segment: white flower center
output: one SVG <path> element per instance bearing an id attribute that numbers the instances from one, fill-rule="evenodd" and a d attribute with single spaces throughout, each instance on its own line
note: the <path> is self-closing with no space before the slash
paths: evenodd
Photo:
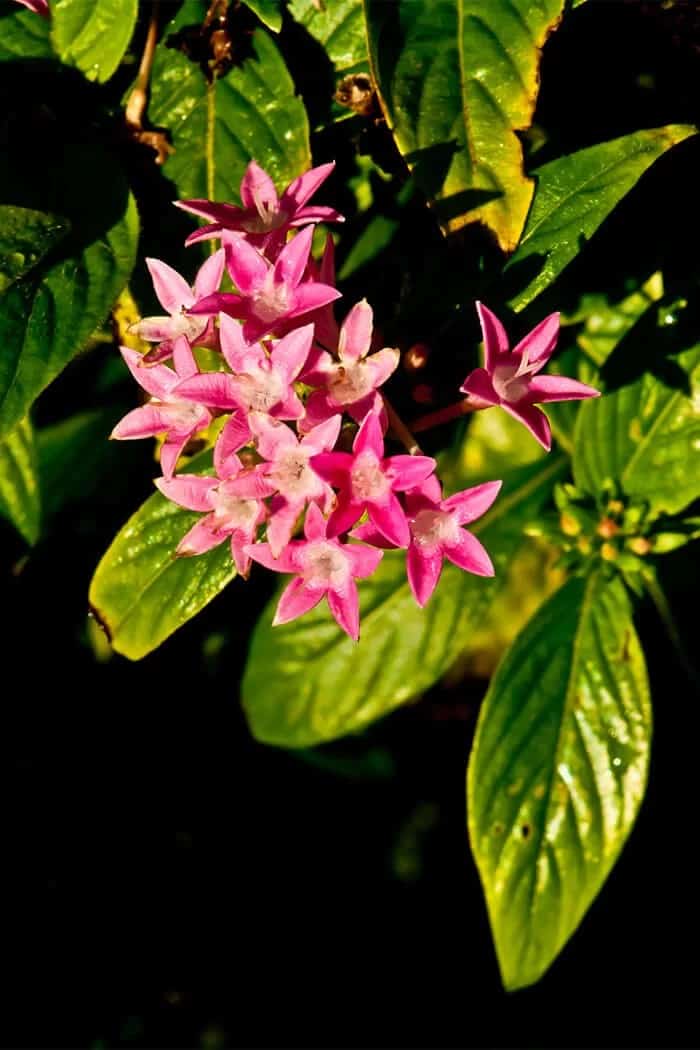
<path id="1" fill-rule="evenodd" d="M 347 558 L 339 545 L 325 540 L 320 540 L 310 544 L 305 548 L 303 556 L 303 575 L 306 582 L 314 587 L 329 587 L 336 590 L 341 589 L 347 581 L 350 575 L 350 570 Z"/>
<path id="2" fill-rule="evenodd" d="M 183 313 L 173 315 L 173 333 L 171 338 L 184 335 L 192 345 L 204 331 L 208 323 L 208 317 L 192 316 Z"/>
<path id="3" fill-rule="evenodd" d="M 301 447 L 282 450 L 268 476 L 274 482 L 281 494 L 288 498 L 302 497 L 315 494 L 319 488 L 319 479 L 308 463 L 310 452 Z"/>
<path id="4" fill-rule="evenodd" d="M 521 363 L 521 354 L 511 355 L 515 360 L 497 364 L 494 369 L 492 376 L 493 387 L 499 397 L 509 402 L 514 403 L 518 402 L 527 392 L 529 384 L 529 375 L 515 376 Z"/>
<path id="5" fill-rule="evenodd" d="M 271 322 L 284 315 L 289 306 L 289 296 L 287 287 L 283 284 L 275 283 L 273 279 L 273 274 L 271 270 L 266 277 L 262 286 L 253 297 L 253 311 L 256 317 L 265 322 Z"/>
<path id="6" fill-rule="evenodd" d="M 351 470 L 351 489 L 354 500 L 358 502 L 378 502 L 386 496 L 391 487 L 389 479 L 383 474 L 380 462 L 374 453 L 368 450 L 358 455 Z"/>
<path id="7" fill-rule="evenodd" d="M 249 372 L 242 374 L 238 377 L 239 388 L 248 408 L 256 411 L 267 412 L 284 398 L 284 385 L 282 379 L 275 371 L 258 368 L 252 368 Z"/>
<path id="8" fill-rule="evenodd" d="M 248 531 L 253 529 L 259 510 L 258 501 L 253 499 L 244 499 L 231 493 L 227 488 L 226 483 L 222 483 L 213 494 L 215 502 L 214 501 L 213 517 L 216 528 L 229 530 L 240 529 Z"/>
<path id="9" fill-rule="evenodd" d="M 193 428 L 203 423 L 204 415 L 202 407 L 193 403 L 179 400 L 167 401 L 160 401 L 154 398 L 151 403 L 162 406 L 162 413 L 171 429 L 183 431 Z"/>
<path id="10" fill-rule="evenodd" d="M 256 201 L 257 213 L 255 216 L 251 215 L 242 221 L 241 225 L 246 232 L 256 234 L 265 234 L 281 227 L 287 222 L 288 216 L 285 211 L 277 210 L 272 206 L 264 202 Z"/>
<path id="11" fill-rule="evenodd" d="M 429 549 L 435 548 L 447 544 L 454 544 L 459 538 L 460 527 L 454 516 L 448 511 L 427 508 L 419 511 L 414 520 L 410 522 L 410 527 L 413 538 L 418 546 Z"/>
<path id="12" fill-rule="evenodd" d="M 330 398 L 338 405 L 352 404 L 369 394 L 374 388 L 373 378 L 364 361 L 336 366 L 329 381 L 328 390 Z"/>

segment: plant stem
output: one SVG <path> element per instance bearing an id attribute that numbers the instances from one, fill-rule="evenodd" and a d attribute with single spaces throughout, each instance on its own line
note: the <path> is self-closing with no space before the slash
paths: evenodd
<path id="1" fill-rule="evenodd" d="M 402 420 L 387 398 L 383 396 L 384 405 L 386 410 L 390 427 L 396 437 L 404 446 L 410 455 L 421 454 L 421 450 L 411 431 Z"/>
<path id="2" fill-rule="evenodd" d="M 423 416 L 411 423 L 411 432 L 416 433 L 424 431 L 475 411 L 484 406 L 480 406 L 468 398 L 459 402 Z"/>
<path id="3" fill-rule="evenodd" d="M 158 24 L 159 0 L 153 0 L 152 11 L 143 52 L 136 82 L 127 102 L 125 116 L 127 126 L 140 131 L 143 127 L 143 117 L 146 109 L 149 84 L 157 40 Z"/>

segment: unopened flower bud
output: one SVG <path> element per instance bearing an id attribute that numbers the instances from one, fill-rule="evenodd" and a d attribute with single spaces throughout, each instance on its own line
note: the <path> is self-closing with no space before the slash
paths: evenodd
<path id="1" fill-rule="evenodd" d="M 615 544 L 606 542 L 601 545 L 600 554 L 603 560 L 611 562 L 618 560 L 618 550 Z"/>
<path id="2" fill-rule="evenodd" d="M 642 556 L 646 555 L 651 551 L 652 545 L 650 541 L 645 537 L 638 536 L 630 538 L 627 542 L 627 546 L 634 554 Z"/>
<path id="3" fill-rule="evenodd" d="M 417 371 L 425 367 L 428 361 L 430 354 L 430 350 L 429 345 L 419 342 L 412 345 L 403 356 L 402 363 L 405 370 L 410 372 Z"/>
<path id="4" fill-rule="evenodd" d="M 566 512 L 563 512 L 560 517 L 560 528 L 563 533 L 568 536 L 577 536 L 581 531 L 581 524 L 574 516 Z"/>
<path id="5" fill-rule="evenodd" d="M 610 518 L 603 518 L 600 522 L 596 530 L 597 534 L 604 539 L 610 539 L 617 535 L 619 531 L 619 525 Z"/>

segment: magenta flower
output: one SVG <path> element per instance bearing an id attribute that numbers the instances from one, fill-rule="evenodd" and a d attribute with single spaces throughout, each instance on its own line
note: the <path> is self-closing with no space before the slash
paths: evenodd
<path id="1" fill-rule="evenodd" d="M 496 316 L 481 303 L 477 302 L 485 349 L 485 367 L 476 369 L 469 374 L 461 388 L 480 409 L 499 404 L 512 416 L 524 424 L 538 442 L 548 451 L 551 446 L 551 430 L 546 415 L 535 405 L 550 402 L 576 400 L 599 396 L 599 391 L 578 381 L 560 376 L 538 374 L 548 361 L 555 348 L 559 330 L 559 313 L 550 314 L 511 350 L 505 330 Z"/>
<path id="2" fill-rule="evenodd" d="M 301 425 L 302 429 L 314 426 L 335 415 L 347 412 L 359 423 L 376 405 L 376 392 L 397 368 L 400 356 L 398 350 L 386 348 L 369 355 L 373 328 L 373 311 L 365 299 L 350 310 L 340 330 L 338 345 L 338 361 L 334 361 L 330 354 L 324 352 L 316 358 L 313 371 L 307 367 L 303 380 L 313 386 L 321 386 L 325 388 L 313 392 L 307 401 L 305 419 Z"/>
<path id="3" fill-rule="evenodd" d="M 166 498 L 189 510 L 205 512 L 206 516 L 195 524 L 180 541 L 176 553 L 182 557 L 204 553 L 229 539 L 232 558 L 239 574 L 246 576 L 250 569 L 251 562 L 245 547 L 254 542 L 259 526 L 267 517 L 267 510 L 260 496 L 259 480 L 254 470 L 244 470 L 238 457 L 229 457 L 224 465 L 215 457 L 216 477 L 181 474 L 176 477 L 156 479 L 156 485 Z"/>
<path id="4" fill-rule="evenodd" d="M 281 551 L 290 541 L 296 521 L 308 503 L 319 502 L 329 511 L 333 501 L 333 491 L 316 473 L 308 462 L 312 456 L 333 450 L 340 430 L 341 419 L 337 416 L 319 425 L 300 440 L 288 426 L 261 413 L 251 412 L 247 420 L 256 442 L 258 452 L 267 461 L 256 468 L 269 486 L 269 494 L 273 494 L 266 534 L 273 557 L 279 557 Z"/>
<path id="5" fill-rule="evenodd" d="M 406 494 L 405 501 L 411 536 L 407 556 L 407 570 L 409 583 L 417 604 L 423 607 L 432 595 L 437 585 L 445 558 L 463 570 L 481 576 L 494 576 L 494 569 L 488 554 L 478 539 L 471 533 L 462 527 L 482 516 L 494 501 L 501 487 L 502 481 L 488 482 L 463 491 L 443 500 L 439 480 L 434 475 Z M 352 531 L 352 537 L 386 548 L 386 539 L 368 522 Z"/>
<path id="6" fill-rule="evenodd" d="M 145 366 L 143 355 L 126 347 L 120 348 L 123 358 L 134 378 L 151 397 L 148 403 L 129 412 L 115 427 L 110 436 L 115 439 L 124 440 L 166 435 L 160 454 L 161 467 L 166 478 L 171 477 L 182 450 L 194 434 L 208 426 L 212 417 L 207 409 L 174 392 L 180 382 L 197 373 L 197 366 L 187 339 L 182 335 L 173 341 L 173 369 L 165 365 Z"/>
<path id="7" fill-rule="evenodd" d="M 391 543 L 398 547 L 407 547 L 410 540 L 409 526 L 404 510 L 395 493 L 414 488 L 426 479 L 435 469 L 435 459 L 423 456 L 400 455 L 385 458 L 382 429 L 378 414 L 371 411 L 358 430 L 353 446 L 353 453 L 339 452 L 322 453 L 311 458 L 311 465 L 320 477 L 338 489 L 337 504 L 328 522 L 328 536 L 334 537 L 346 532 L 356 523 L 365 510 L 376 529 Z"/>
<path id="8" fill-rule="evenodd" d="M 343 222 L 344 217 L 330 207 L 307 206 L 307 202 L 335 168 L 334 162 L 311 169 L 293 181 L 279 198 L 270 176 L 253 160 L 248 165 L 240 186 L 240 194 L 243 207 L 200 200 L 175 201 L 177 207 L 211 221 L 207 225 L 196 231 L 187 238 L 186 245 L 221 236 L 227 231 L 235 231 L 244 235 L 249 242 L 267 254 L 274 254 L 283 245 L 291 228 L 324 221 Z"/>
<path id="9" fill-rule="evenodd" d="M 220 337 L 222 353 L 234 373 L 215 372 L 193 375 L 177 387 L 176 394 L 184 399 L 224 411 L 240 410 L 244 415 L 251 411 L 265 412 L 277 419 L 299 419 L 303 414 L 303 406 L 292 385 L 301 371 L 308 355 L 313 336 L 313 324 L 294 330 L 275 344 L 269 356 L 261 344 L 249 346 L 244 342 L 241 326 L 223 314 L 220 320 Z M 242 426 L 243 419 L 239 413 L 236 426 Z"/>
<path id="10" fill-rule="evenodd" d="M 231 278 L 241 294 L 225 293 L 212 294 L 202 300 L 191 311 L 196 314 L 215 314 L 221 312 L 244 320 L 243 334 L 247 342 L 253 342 L 292 320 L 317 309 L 340 297 L 340 293 L 334 288 L 324 284 L 310 281 L 302 281 L 310 255 L 313 228 L 309 227 L 299 233 L 283 248 L 274 264 L 269 262 L 261 253 L 239 235 L 234 235 L 226 248 L 226 262 Z"/>
<path id="11" fill-rule="evenodd" d="M 191 316 L 187 311 L 203 298 L 210 296 L 220 288 L 225 262 L 225 252 L 221 249 L 208 258 L 199 270 L 193 287 L 175 270 L 160 260 L 147 258 L 146 263 L 152 278 L 156 296 L 168 315 L 143 318 L 129 329 L 146 341 L 158 343 L 158 348 L 149 351 L 146 359 L 149 364 L 165 360 L 172 355 L 174 340 L 182 336 L 191 344 L 218 348 L 217 334 L 212 319 Z"/>
<path id="12" fill-rule="evenodd" d="M 350 544 L 341 544 L 338 540 L 327 535 L 327 524 L 318 506 L 310 503 L 304 525 L 305 540 L 291 542 L 278 558 L 274 558 L 269 543 L 257 543 L 246 548 L 246 552 L 253 560 L 274 571 L 295 574 L 295 579 L 290 582 L 281 595 L 272 625 L 284 624 L 308 612 L 326 596 L 332 614 L 339 626 L 356 642 L 359 637 L 359 605 L 356 579 L 368 578 L 375 570 L 383 555 L 382 550 Z"/>
<path id="13" fill-rule="evenodd" d="M 21 4 L 33 12 L 47 18 L 50 16 L 48 0 L 16 0 Z"/>

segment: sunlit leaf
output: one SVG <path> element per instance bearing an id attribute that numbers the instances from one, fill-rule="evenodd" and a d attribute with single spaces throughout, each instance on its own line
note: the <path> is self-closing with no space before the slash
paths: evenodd
<path id="1" fill-rule="evenodd" d="M 29 419 L 25 418 L 0 441 L 0 515 L 10 521 L 30 545 L 35 544 L 39 536 L 41 513 L 41 501 L 38 481 L 37 460 L 33 429 Z"/>
<path id="2" fill-rule="evenodd" d="M 102 83 L 109 79 L 118 67 L 126 51 L 135 27 L 138 10 L 138 0 L 51 0 L 51 36 L 56 51 L 62 61 L 81 70 L 88 78 Z"/>

